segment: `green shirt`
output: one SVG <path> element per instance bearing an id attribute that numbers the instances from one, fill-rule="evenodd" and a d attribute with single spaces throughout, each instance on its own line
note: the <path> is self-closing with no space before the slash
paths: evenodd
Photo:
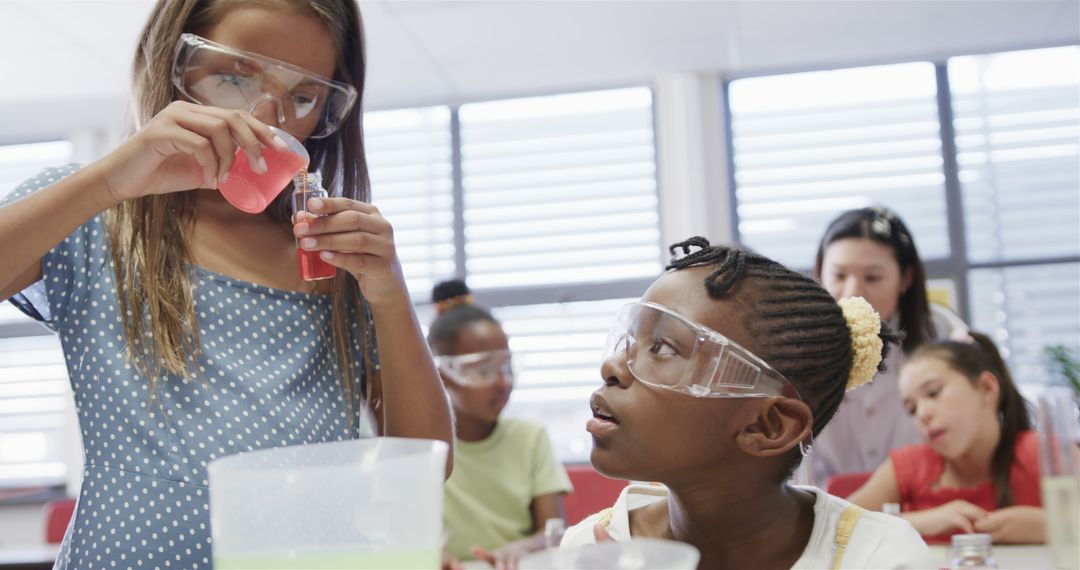
<path id="1" fill-rule="evenodd" d="M 522 419 L 502 418 L 489 438 L 477 442 L 455 441 L 453 473 L 445 486 L 444 520 L 448 535 L 447 550 L 461 560 L 474 558 L 469 551 L 473 545 L 494 549 L 536 533 L 530 506 L 535 497 L 556 493 L 569 493 L 572 488 L 565 470 L 555 457 L 544 427 Z"/>

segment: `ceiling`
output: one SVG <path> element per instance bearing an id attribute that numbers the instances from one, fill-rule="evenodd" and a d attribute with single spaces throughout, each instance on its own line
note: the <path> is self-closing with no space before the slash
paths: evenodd
<path id="1" fill-rule="evenodd" d="M 848 1 L 584 1 L 361 0 L 368 38 L 369 70 L 366 106 L 372 109 L 463 101 L 641 83 L 663 72 L 706 70 L 734 74 L 883 62 L 966 53 L 1080 43 L 1080 3 L 1076 0 L 870 0 Z M 49 138 L 74 129 L 117 123 L 123 110 L 131 52 L 138 32 L 153 4 L 146 0 L 0 0 L 0 21 L 5 23 L 0 45 L 0 142 Z"/>

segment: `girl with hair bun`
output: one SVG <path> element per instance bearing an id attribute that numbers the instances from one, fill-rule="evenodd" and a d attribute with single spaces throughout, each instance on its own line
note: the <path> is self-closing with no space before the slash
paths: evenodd
<path id="1" fill-rule="evenodd" d="M 499 322 L 487 309 L 475 304 L 471 293 L 463 281 L 451 280 L 436 285 L 431 298 L 438 312 L 429 332 L 428 338 L 456 416 L 455 469 L 445 488 L 444 518 L 448 537 L 443 559 L 443 569 L 460 568 L 460 560 L 481 559 L 498 568 L 514 568 L 520 556 L 544 548 L 544 530 L 547 519 L 563 517 L 562 496 L 572 489 L 565 470 L 556 458 L 544 427 L 522 419 L 500 417 L 513 388 L 514 368 L 508 339 Z"/>

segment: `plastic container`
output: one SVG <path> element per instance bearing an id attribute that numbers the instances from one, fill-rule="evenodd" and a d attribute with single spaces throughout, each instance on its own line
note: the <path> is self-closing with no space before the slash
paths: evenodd
<path id="1" fill-rule="evenodd" d="M 952 559 L 951 568 L 955 570 L 965 569 L 970 570 L 996 570 L 998 566 L 992 552 L 991 534 L 958 534 L 952 536 Z"/>
<path id="2" fill-rule="evenodd" d="M 1080 469 L 1078 465 L 1080 450 L 1077 446 L 1080 441 L 1080 427 L 1074 393 L 1069 389 L 1061 387 L 1052 387 L 1044 390 L 1038 397 L 1036 409 L 1036 421 L 1040 444 L 1041 482 L 1042 501 L 1046 519 L 1046 529 L 1047 541 L 1054 567 L 1058 569 L 1080 569 Z"/>
<path id="3" fill-rule="evenodd" d="M 550 518 L 545 521 L 544 538 L 545 548 L 556 548 L 560 544 L 566 529 L 565 520 L 561 518 Z"/>
<path id="4" fill-rule="evenodd" d="M 267 165 L 267 172 L 260 174 L 252 170 L 246 155 L 241 147 L 237 149 L 233 165 L 225 183 L 220 185 L 220 191 L 227 201 L 239 210 L 249 213 L 261 213 L 287 186 L 297 172 L 306 172 L 310 157 L 305 147 L 295 138 L 282 129 L 270 126 L 271 130 L 286 143 L 288 149 L 283 151 L 272 147 L 263 147 L 263 157 Z"/>
<path id="5" fill-rule="evenodd" d="M 440 561 L 444 470 L 448 447 L 443 441 L 395 438 L 368 439 L 277 448 L 234 455 L 212 461 L 208 467 L 214 566 L 216 570 L 301 568 L 312 569 L 377 568 L 437 568 Z"/>
<path id="6" fill-rule="evenodd" d="M 292 206 L 294 214 L 294 222 L 300 221 L 295 215 L 304 212 L 308 219 L 319 216 L 308 209 L 308 200 L 315 198 L 328 198 L 328 193 L 322 186 L 321 174 L 302 172 L 295 175 L 293 181 L 294 190 L 292 196 Z M 303 249 L 299 244 L 299 239 L 297 239 L 297 252 L 298 266 L 301 277 L 306 281 L 313 281 L 332 278 L 336 275 L 337 268 L 324 260 L 320 256 L 321 251 L 311 251 Z"/>
<path id="7" fill-rule="evenodd" d="M 549 549 L 537 552 L 523 558 L 519 561 L 518 568 L 524 570 L 690 570 L 695 570 L 700 556 L 697 548 L 685 543 L 656 539 L 641 538 L 626 542 L 607 542 L 567 550 Z"/>

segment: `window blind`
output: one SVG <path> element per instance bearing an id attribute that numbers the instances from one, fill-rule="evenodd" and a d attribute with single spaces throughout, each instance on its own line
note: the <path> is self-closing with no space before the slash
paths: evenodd
<path id="1" fill-rule="evenodd" d="M 63 484 L 67 471 L 65 464 L 65 429 L 74 420 L 70 405 L 72 396 L 59 340 L 46 329 L 35 324 L 11 304 L 0 302 L 0 488 Z M 67 140 L 40 143 L 0 146 L 0 197 L 5 196 L 23 181 L 32 177 L 46 167 L 63 165 L 72 159 L 72 146 Z"/>
<path id="2" fill-rule="evenodd" d="M 948 65 L 969 258 L 976 262 L 1080 255 L 1080 45 L 1060 48 L 950 58 Z"/>
<path id="3" fill-rule="evenodd" d="M 949 249 L 934 65 L 926 61 L 901 64 L 737 79 L 728 84 L 739 237 L 744 244 L 792 267 L 806 268 L 812 265 L 817 244 L 829 221 L 842 211 L 881 203 L 897 211 L 913 231 L 921 254 L 926 258 L 948 257 Z"/>
<path id="4" fill-rule="evenodd" d="M 468 104 L 460 108 L 464 197 L 466 274 L 472 288 L 531 286 L 606 281 L 656 275 L 661 259 L 651 89 L 636 88 Z"/>
<path id="5" fill-rule="evenodd" d="M 454 273 L 453 189 L 450 111 L 446 106 L 365 113 L 364 119 L 366 152 L 372 186 L 373 202 L 394 228 L 395 241 L 410 293 L 417 299 L 426 298 L 435 281 Z"/>

